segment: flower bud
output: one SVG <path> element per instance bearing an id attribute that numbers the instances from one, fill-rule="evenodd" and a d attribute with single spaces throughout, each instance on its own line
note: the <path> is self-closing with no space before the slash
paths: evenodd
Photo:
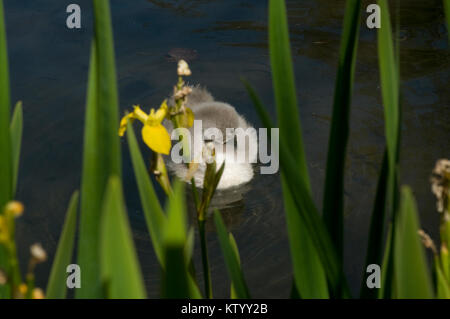
<path id="1" fill-rule="evenodd" d="M 15 217 L 19 217 L 23 214 L 24 208 L 23 204 L 17 201 L 10 201 L 6 206 L 6 212 L 13 215 Z"/>
<path id="2" fill-rule="evenodd" d="M 177 70 L 178 76 L 189 76 L 192 74 L 186 61 L 184 60 L 180 60 L 178 63 L 178 68 Z"/>
<path id="3" fill-rule="evenodd" d="M 37 244 L 33 244 L 30 248 L 30 250 L 32 258 L 36 260 L 36 262 L 40 263 L 46 261 L 47 257 L 47 254 L 40 243 L 35 243 Z"/>
<path id="4" fill-rule="evenodd" d="M 45 295 L 42 289 L 40 288 L 34 288 L 33 291 L 32 298 L 35 299 L 44 299 L 45 297 Z"/>

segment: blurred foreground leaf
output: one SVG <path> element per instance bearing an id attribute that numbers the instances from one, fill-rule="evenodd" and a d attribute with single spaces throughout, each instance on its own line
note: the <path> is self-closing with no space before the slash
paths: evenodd
<path id="1" fill-rule="evenodd" d="M 100 279 L 99 250 L 99 230 L 101 215 L 101 209 L 106 186 L 111 175 L 120 177 L 121 173 L 120 163 L 121 159 L 119 139 L 117 133 L 118 123 L 118 102 L 115 69 L 113 38 L 109 4 L 108 0 L 93 0 L 94 16 L 94 40 L 92 44 L 86 113 L 83 158 L 83 167 L 81 191 L 81 207 L 80 230 L 78 253 L 78 263 L 83 270 L 83 285 L 76 292 L 76 298 L 99 298 L 103 297 Z"/>
<path id="2" fill-rule="evenodd" d="M 285 2 L 284 0 L 269 0 L 269 46 L 272 75 L 272 79 L 278 118 L 278 126 L 280 130 L 280 139 L 284 141 L 288 150 L 297 164 L 297 168 L 308 191 L 310 190 L 309 178 L 306 159 L 304 150 L 302 134 L 298 108 L 295 82 L 292 62 Z"/>
<path id="3" fill-rule="evenodd" d="M 3 4 L 3 0 L 0 0 L 0 155 L 0 214 L 6 204 L 6 203 L 12 199 L 12 182 L 13 170 L 11 152 L 11 143 L 9 127 L 10 127 L 10 103 L 9 70 L 7 46 L 4 13 Z"/>
<path id="4" fill-rule="evenodd" d="M 395 226 L 396 228 L 394 242 L 394 263 L 395 297 L 400 299 L 419 298 L 433 298 L 432 287 L 426 260 L 424 248 L 417 233 L 420 228 L 416 204 L 411 191 L 408 187 L 403 187 L 401 194 L 401 202 L 397 220 Z"/>
<path id="5" fill-rule="evenodd" d="M 234 294 L 237 299 L 249 299 L 250 297 L 247 286 L 245 282 L 243 274 L 240 266 L 240 262 L 238 254 L 236 254 L 237 250 L 235 246 L 235 242 L 230 242 L 230 238 L 220 215 L 219 211 L 215 210 L 214 215 L 214 219 L 218 236 L 223 256 L 224 256 L 226 266 L 233 285 Z"/>
<path id="6" fill-rule="evenodd" d="M 195 289 L 190 289 L 191 281 L 189 277 L 185 255 L 185 249 L 187 241 L 187 227 L 185 199 L 184 196 L 184 186 L 181 182 L 176 181 L 173 194 L 169 196 L 167 221 L 163 236 L 164 259 L 165 269 L 163 269 L 162 294 L 162 298 L 188 298 Z"/>
<path id="7" fill-rule="evenodd" d="M 283 140 L 280 140 L 280 162 L 282 171 L 285 181 L 284 185 L 288 187 L 288 191 L 292 194 L 291 198 L 296 208 L 296 212 L 304 226 L 318 256 L 327 276 L 328 281 L 332 290 L 337 295 L 341 295 L 345 297 L 349 297 L 348 289 L 341 265 L 330 237 L 322 220 L 308 191 L 300 172 L 291 155 L 287 150 Z M 270 130 L 273 126 L 272 122 L 263 104 L 249 84 L 244 81 L 244 83 L 264 126 Z M 297 271 L 304 271 L 304 268 L 298 268 Z M 291 236 L 296 236 L 299 234 L 294 234 Z M 291 247 L 294 243 L 290 243 Z M 296 231 L 299 231 L 297 226 Z"/>
<path id="8" fill-rule="evenodd" d="M 127 130 L 127 138 L 137 184 L 147 226 L 156 255 L 161 266 L 164 267 L 162 255 L 162 232 L 165 226 L 166 221 L 166 217 L 161 206 L 158 198 L 156 194 L 149 176 L 136 139 L 132 125 L 129 122 Z"/>
<path id="9" fill-rule="evenodd" d="M 348 295 L 348 291 L 342 270 L 341 263 L 336 253 L 335 248 L 311 198 L 310 185 L 303 143 L 296 96 L 287 22 L 285 1 L 271 0 L 269 4 L 269 42 L 274 90 L 280 133 L 280 161 L 283 175 L 294 202 L 301 221 L 307 230 L 320 260 L 320 264 L 325 270 L 334 295 Z M 267 114 L 261 103 L 247 84 L 248 90 L 264 124 L 268 128 L 272 127 Z M 294 231 L 300 231 L 296 227 Z"/>
<path id="10" fill-rule="evenodd" d="M 283 176 L 283 191 L 286 219 L 287 224 L 291 255 L 293 267 L 294 279 L 299 296 L 304 299 L 308 299 L 329 298 L 328 288 L 326 275 L 319 258 L 313 243 L 304 224 L 301 219 L 289 188 L 286 184 L 285 178 Z"/>
<path id="11" fill-rule="evenodd" d="M 366 270 L 368 265 L 373 264 L 381 265 L 383 258 L 384 231 L 386 218 L 386 199 L 387 189 L 388 171 L 387 152 L 385 151 L 383 156 L 382 165 L 378 180 L 374 204 L 372 212 L 370 226 L 365 265 L 363 272 L 362 280 L 361 284 L 360 297 L 365 299 L 376 298 L 378 294 L 378 291 L 374 289 L 369 289 L 366 283 Z M 388 244 L 391 241 L 387 241 Z"/>
<path id="12" fill-rule="evenodd" d="M 118 177 L 112 177 L 108 185 L 103 206 L 101 225 L 100 242 L 100 252 L 101 274 L 106 295 L 109 298 L 115 299 L 120 298 L 125 299 L 139 299 L 146 298 L 144 283 L 132 237 L 132 233 L 129 224 L 125 208 L 120 180 Z"/>
<path id="13" fill-rule="evenodd" d="M 19 101 L 16 105 L 14 111 L 10 127 L 11 146 L 12 162 L 13 173 L 12 176 L 12 194 L 15 194 L 17 185 L 19 169 L 21 148 L 23 128 L 23 117 L 22 102 Z"/>
<path id="14" fill-rule="evenodd" d="M 230 232 L 229 234 L 229 240 L 231 247 L 233 250 L 234 254 L 236 257 L 239 264 L 240 266 L 240 257 L 239 252 L 236 241 L 235 241 L 234 237 Z M 231 299 L 236 299 L 238 298 L 238 294 L 237 294 L 235 289 L 233 283 L 231 283 L 230 291 L 230 295 Z"/>
<path id="15" fill-rule="evenodd" d="M 331 126 L 329 136 L 329 140 L 325 184 L 323 203 L 323 218 L 332 239 L 335 244 L 339 258 L 342 260 L 343 256 L 344 218 L 344 179 L 346 152 L 349 133 L 352 90 L 356 57 L 359 32 L 361 4 L 361 0 L 347 0 L 342 34 L 338 68 L 335 84 L 335 88 Z"/>
<path id="16" fill-rule="evenodd" d="M 401 118 L 400 110 L 399 57 L 398 41 L 396 51 L 392 37 L 392 31 L 388 3 L 386 0 L 378 0 L 381 11 L 381 23 L 382 27 L 377 31 L 378 39 L 378 47 L 379 63 L 382 98 L 384 111 L 387 167 L 387 180 L 386 199 L 384 216 L 379 215 L 379 219 L 391 218 L 391 240 L 386 242 L 386 250 L 391 254 L 384 257 L 386 264 L 382 271 L 384 273 L 383 277 L 387 282 L 382 281 L 382 296 L 385 298 L 391 298 L 394 292 L 391 288 L 395 288 L 390 283 L 394 277 L 394 257 L 395 249 L 391 247 L 394 243 L 396 228 L 396 215 L 398 211 L 398 196 L 399 196 L 397 171 L 398 165 L 398 157 L 400 142 L 400 128 Z M 377 234 L 383 239 L 383 233 Z"/>
<path id="17" fill-rule="evenodd" d="M 3 0 L 0 0 L 0 155 L 0 214 L 3 214 L 3 208 L 8 201 L 12 199 L 12 173 L 11 143 L 9 130 L 10 124 L 10 102 L 9 79 L 9 71 L 7 45 L 3 4 Z M 7 264 L 6 250 L 0 244 L 0 267 L 5 268 Z M 0 285 L 0 298 L 8 298 L 10 294 L 7 285 Z"/>
<path id="18" fill-rule="evenodd" d="M 436 280 L 437 292 L 436 297 L 440 299 L 450 299 L 450 288 L 449 283 L 447 277 L 441 267 L 444 263 L 441 266 L 440 261 L 438 256 L 435 256 L 434 260 L 434 264 Z"/>
<path id="19" fill-rule="evenodd" d="M 60 238 L 58 244 L 51 270 L 46 291 L 46 298 L 51 299 L 62 299 L 66 298 L 67 288 L 66 279 L 67 281 L 67 274 L 66 270 L 68 265 L 71 264 L 73 253 L 77 222 L 77 214 L 79 197 L 79 193 L 75 192 L 72 196 L 69 204 Z"/>

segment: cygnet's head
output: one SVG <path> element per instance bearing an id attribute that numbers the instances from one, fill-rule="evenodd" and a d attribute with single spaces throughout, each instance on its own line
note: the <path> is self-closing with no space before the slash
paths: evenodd
<path id="1" fill-rule="evenodd" d="M 257 144 L 257 139 L 256 130 L 246 130 L 252 128 L 241 115 L 237 113 L 236 109 L 232 106 L 226 103 L 215 101 L 211 94 L 204 88 L 194 86 L 191 93 L 187 98 L 186 105 L 193 111 L 195 120 L 202 120 L 202 147 L 208 142 L 213 142 L 216 156 L 217 170 L 225 161 L 225 168 L 221 179 L 218 185 L 218 189 L 224 189 L 250 182 L 254 175 L 251 163 L 256 162 Z M 169 157 L 167 165 L 172 172 L 181 179 L 185 180 L 188 170 L 185 164 L 174 164 Z M 206 164 L 202 161 L 193 176 L 198 187 L 203 187 L 203 179 L 206 168 Z M 245 131 L 247 135 L 244 140 L 236 134 L 236 129 Z M 191 138 L 191 149 L 193 149 L 194 143 L 194 128 L 190 127 Z M 165 121 L 164 125 L 167 127 L 170 134 L 173 127 L 169 121 Z M 221 132 L 220 137 L 210 133 L 214 132 L 214 128 Z M 234 152 L 227 151 L 227 146 L 233 146 Z M 173 105 L 174 101 L 173 96 L 168 101 L 169 105 Z M 244 161 L 236 155 L 242 153 L 245 157 Z"/>

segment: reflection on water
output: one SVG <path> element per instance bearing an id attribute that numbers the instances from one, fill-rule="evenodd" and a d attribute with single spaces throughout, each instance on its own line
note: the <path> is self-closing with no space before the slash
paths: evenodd
<path id="1" fill-rule="evenodd" d="M 81 157 L 87 72 L 92 28 L 91 0 L 81 0 L 83 29 L 74 31 L 65 27 L 67 1 L 4 1 L 8 28 L 13 100 L 24 101 L 24 137 L 18 196 L 27 206 L 26 214 L 18 222 L 19 257 L 26 267 L 28 245 L 39 240 L 47 248 L 52 260 L 70 194 L 80 185 Z M 264 0 L 142 0 L 130 1 L 112 0 L 121 111 L 139 103 L 146 108 L 157 106 L 167 96 L 176 80 L 175 65 L 171 57 L 184 54 L 191 58 L 192 82 L 206 85 L 216 99 L 233 104 L 256 128 L 260 122 L 239 79 L 243 76 L 253 83 L 273 115 L 274 111 L 267 43 L 267 8 Z M 436 159 L 449 156 L 450 116 L 449 106 L 450 54 L 440 0 L 404 0 L 399 13 L 401 20 L 401 65 L 403 96 L 402 159 L 402 181 L 411 185 L 417 198 L 424 228 L 437 239 L 438 217 L 434 210 L 434 200 L 429 190 L 428 177 Z M 314 197 L 320 209 L 325 169 L 325 162 L 342 21 L 345 0 L 286 0 L 287 4 L 300 110 Z M 358 290 L 366 244 L 369 219 L 384 145 L 384 125 L 378 78 L 376 32 L 362 26 L 358 53 L 352 110 L 351 130 L 346 167 L 345 269 L 354 293 Z M 279 176 L 256 174 L 251 183 L 233 193 L 219 193 L 215 200 L 238 243 L 244 271 L 253 297 L 288 297 L 290 288 L 291 271 Z M 149 239 L 137 192 L 126 140 L 122 140 L 124 188 L 131 225 L 150 296 L 157 297 L 160 272 Z M 207 224 L 214 292 L 217 297 L 228 297 L 229 283 L 213 224 Z M 50 268 L 46 265 L 38 269 L 38 285 L 44 286 Z M 199 248 L 195 246 L 197 271 L 201 270 Z M 151 155 L 142 144 L 145 157 Z M 159 198 L 165 198 L 156 184 Z M 192 200 L 188 198 L 192 216 Z"/>

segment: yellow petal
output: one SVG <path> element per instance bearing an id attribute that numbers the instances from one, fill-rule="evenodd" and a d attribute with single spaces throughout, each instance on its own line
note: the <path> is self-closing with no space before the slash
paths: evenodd
<path id="1" fill-rule="evenodd" d="M 167 104 L 167 99 L 165 99 L 161 104 L 159 110 L 162 110 L 167 113 L 169 108 Z"/>
<path id="2" fill-rule="evenodd" d="M 132 121 L 131 122 L 134 120 L 133 115 L 135 114 L 131 113 L 123 117 L 120 122 L 119 132 L 119 136 L 123 136 L 127 128 L 128 121 Z"/>
<path id="3" fill-rule="evenodd" d="M 168 109 L 167 104 L 165 99 L 157 111 L 153 110 L 155 109 L 151 109 L 146 122 L 147 125 L 154 126 L 161 124 L 161 123 L 166 117 L 168 113 Z"/>
<path id="4" fill-rule="evenodd" d="M 148 115 L 141 109 L 139 105 L 133 105 L 134 108 L 133 113 L 133 118 L 135 118 L 139 120 L 143 123 L 145 123 L 148 117 Z"/>
<path id="5" fill-rule="evenodd" d="M 130 121 L 131 123 L 136 119 L 140 120 L 144 125 L 148 118 L 148 115 L 144 112 L 142 110 L 139 106 L 140 105 L 133 105 L 134 109 L 132 113 L 127 114 L 121 119 L 120 123 L 119 132 L 119 136 L 123 136 L 126 130 L 128 122 Z"/>
<path id="6" fill-rule="evenodd" d="M 158 153 L 167 155 L 170 153 L 171 143 L 170 135 L 168 133 L 166 129 L 163 125 L 160 124 L 155 126 L 145 125 L 142 130 L 142 136 L 144 141 L 150 149 Z"/>

